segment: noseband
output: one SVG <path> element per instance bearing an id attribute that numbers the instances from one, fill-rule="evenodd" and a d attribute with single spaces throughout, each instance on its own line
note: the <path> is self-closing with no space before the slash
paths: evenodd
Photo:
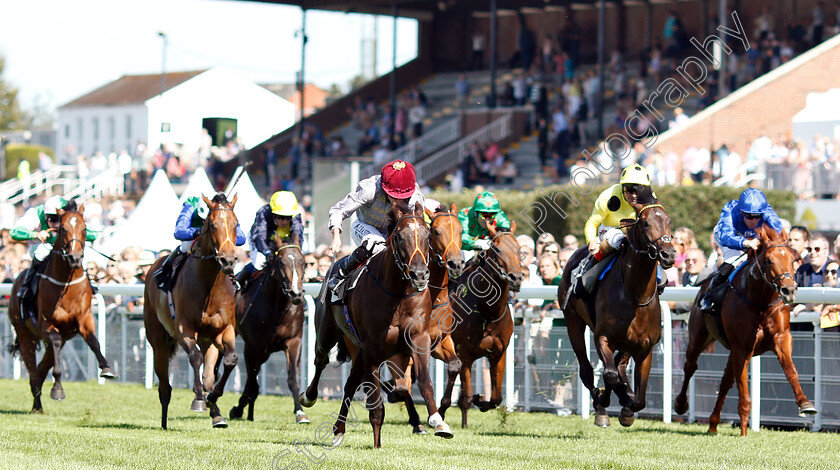
<path id="1" fill-rule="evenodd" d="M 282 276 L 280 280 L 283 294 L 288 297 L 291 297 L 293 293 L 291 286 L 292 280 L 287 278 L 284 271 L 280 270 Z M 299 245 L 285 245 L 278 248 L 276 256 L 280 259 L 280 252 L 285 249 L 290 248 L 296 248 L 302 257 L 302 251 Z M 276 268 L 280 263 L 272 263 L 271 272 L 270 274 L 273 275 L 278 271 Z M 295 265 L 292 269 L 296 269 Z"/>
<path id="2" fill-rule="evenodd" d="M 450 225 L 450 241 L 444 249 L 442 254 L 436 251 L 433 245 L 431 246 L 433 253 L 433 259 L 439 266 L 444 267 L 446 259 L 445 256 L 453 245 L 457 243 L 455 235 L 454 225 Z M 435 214 L 437 215 L 431 218 L 430 228 L 437 218 L 446 216 L 447 217 L 453 217 L 457 219 L 457 215 L 449 212 Z M 434 236 L 434 232 L 430 231 L 431 236 Z M 454 249 L 458 249 L 457 245 Z"/>
<path id="3" fill-rule="evenodd" d="M 421 250 L 417 230 L 414 230 L 414 249 L 409 258 L 408 263 L 404 263 L 401 258 L 399 252 L 399 248 L 394 242 L 392 248 L 392 249 L 396 264 L 400 270 L 404 279 L 410 281 L 409 269 L 415 255 L 419 254 L 424 264 L 428 266 L 428 261 Z M 401 221 L 405 219 L 418 219 L 425 226 L 426 222 L 422 216 L 412 215 L 407 215 L 399 218 L 396 223 L 397 227 Z"/>
<path id="4" fill-rule="evenodd" d="M 760 262 L 756 259 L 757 268 L 763 280 L 773 288 L 777 294 L 781 295 L 781 287 L 779 283 L 785 278 L 794 279 L 794 277 L 788 270 L 772 279 L 768 279 L 766 274 L 762 266 L 764 262 Z M 764 251 L 764 255 L 762 261 L 766 258 L 769 251 L 774 248 L 781 248 L 789 250 L 795 255 L 795 251 L 787 244 L 775 244 L 767 247 Z"/>
<path id="5" fill-rule="evenodd" d="M 236 249 L 235 239 L 231 241 L 229 233 L 219 247 L 214 247 L 214 254 L 202 256 L 198 254 L 196 250 L 191 248 L 191 255 L 198 259 L 205 260 L 214 259 L 221 266 L 221 260 L 219 255 L 220 249 L 229 243 Z M 205 222 L 202 231 L 196 239 L 192 246 L 195 247 L 200 237 L 210 233 L 213 228 L 211 224 Z M 211 214 L 216 211 L 234 211 L 230 208 L 218 207 L 217 208 L 211 209 L 207 216 L 208 220 Z M 234 237 L 236 236 L 234 229 Z"/>
<path id="6" fill-rule="evenodd" d="M 72 260 L 72 255 L 69 254 L 68 249 L 73 242 L 78 242 L 82 246 L 82 250 L 84 250 L 85 243 L 85 239 L 79 239 L 74 236 L 71 238 L 62 245 L 60 250 L 53 249 L 52 252 L 58 253 L 64 261 L 71 262 Z M 56 241 L 60 240 L 62 235 L 65 231 L 60 223 L 59 227 L 59 231 L 56 238 Z M 77 214 L 81 218 L 81 214 L 76 211 L 68 211 L 64 214 Z"/>
<path id="7" fill-rule="evenodd" d="M 643 234 L 646 240 L 646 245 L 644 249 L 638 249 L 634 244 L 632 238 L 628 233 L 627 239 L 631 249 L 636 253 L 640 255 L 647 255 L 650 259 L 655 260 L 659 259 L 659 250 L 657 244 L 661 241 L 665 243 L 671 243 L 671 235 L 663 235 L 652 241 L 647 240 L 647 236 Z M 659 204 L 652 204 L 643 207 L 639 210 L 637 218 L 635 221 L 629 224 L 625 225 L 625 227 L 636 225 L 641 220 L 641 216 L 644 211 L 653 208 L 661 208 L 664 210 L 663 206 Z"/>

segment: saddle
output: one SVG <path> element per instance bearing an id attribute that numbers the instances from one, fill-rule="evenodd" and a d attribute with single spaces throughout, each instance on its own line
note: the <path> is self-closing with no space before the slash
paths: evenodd
<path id="1" fill-rule="evenodd" d="M 366 262 L 353 270 L 345 279 L 341 280 L 332 293 L 331 303 L 334 305 L 344 305 L 344 300 L 346 297 L 347 293 L 355 288 L 361 275 L 368 269 L 368 262 Z M 336 276 L 335 271 L 330 276 Z M 328 283 L 328 279 L 324 281 Z"/>
<path id="2" fill-rule="evenodd" d="M 607 256 L 588 270 L 580 279 L 580 281 L 575 285 L 574 290 L 575 295 L 580 296 L 593 295 L 597 286 L 597 282 L 601 280 L 612 267 L 615 261 L 624 249 L 624 245 L 621 249 Z"/>

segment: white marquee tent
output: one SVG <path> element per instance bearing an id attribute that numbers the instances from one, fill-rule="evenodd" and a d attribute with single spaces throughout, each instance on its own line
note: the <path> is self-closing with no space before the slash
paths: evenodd
<path id="1" fill-rule="evenodd" d="M 228 200 L 232 200 L 234 195 L 238 196 L 237 202 L 234 210 L 241 227 L 241 228 L 250 241 L 250 230 L 254 222 L 256 213 L 266 202 L 260 197 L 246 171 L 237 183 L 238 176 L 243 171 L 242 167 L 238 167 L 234 174 L 228 187 L 225 192 L 228 194 Z M 245 249 L 249 250 L 250 246 L 246 244 Z M 236 187 L 230 188 L 234 183 L 236 183 Z"/>
<path id="2" fill-rule="evenodd" d="M 840 89 L 835 88 L 823 93 L 809 93 L 806 99 L 806 106 L 792 118 L 793 130 L 793 136 L 807 142 L 811 142 L 815 134 L 820 133 L 823 137 L 834 138 L 840 136 L 840 116 L 837 111 L 840 106 Z"/>
<path id="3" fill-rule="evenodd" d="M 188 184 L 186 188 L 179 199 L 181 206 L 190 196 L 201 196 L 202 194 L 211 199 L 216 192 L 203 167 L 198 167 L 190 177 Z"/>
<path id="4" fill-rule="evenodd" d="M 148 188 L 142 198 L 123 224 L 119 227 L 111 238 L 104 242 L 99 250 L 108 255 L 121 252 L 127 246 L 138 246 L 144 249 L 155 251 L 159 251 L 163 249 L 173 249 L 178 244 L 173 235 L 176 220 L 181 208 L 176 194 L 172 188 L 163 170 L 157 170 Z"/>

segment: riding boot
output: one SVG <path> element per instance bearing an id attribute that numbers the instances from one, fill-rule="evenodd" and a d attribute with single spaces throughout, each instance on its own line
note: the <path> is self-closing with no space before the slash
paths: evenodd
<path id="1" fill-rule="evenodd" d="M 582 268 L 580 273 L 581 283 L 584 289 L 588 292 L 592 292 L 597 278 L 599 274 L 598 272 L 590 272 L 590 269 L 606 257 L 616 251 L 605 239 L 600 245 L 598 251 L 591 255 L 591 260 L 588 258 L 590 262 Z M 595 270 L 599 272 L 603 270 Z"/>
<path id="2" fill-rule="evenodd" d="M 236 280 L 239 286 L 239 291 L 244 291 L 247 286 L 247 282 L 251 277 L 256 270 L 252 263 L 248 263 L 238 274 L 236 277 Z"/>
<path id="3" fill-rule="evenodd" d="M 353 270 L 365 262 L 371 255 L 370 251 L 363 245 L 361 245 L 354 250 L 350 255 L 338 261 L 332 277 L 329 279 L 328 288 L 331 292 L 335 292 L 338 285 L 345 279 L 346 279 Z"/>
<path id="4" fill-rule="evenodd" d="M 735 267 L 728 263 L 723 263 L 720 267 L 701 300 L 699 306 L 701 311 L 713 314 L 718 310 L 718 307 L 728 287 L 728 278 Z"/>
<path id="5" fill-rule="evenodd" d="M 170 253 L 158 269 L 154 272 L 153 277 L 158 288 L 163 289 L 166 285 L 168 279 L 172 273 L 172 262 L 177 257 L 180 252 L 180 247 L 178 247 Z"/>
<path id="6" fill-rule="evenodd" d="M 31 304 L 32 300 L 33 284 L 36 274 L 40 269 L 43 262 L 33 257 L 30 267 L 26 272 L 26 275 L 17 294 L 20 303 L 22 320 L 25 322 L 28 318 L 33 318 L 35 315 Z"/>

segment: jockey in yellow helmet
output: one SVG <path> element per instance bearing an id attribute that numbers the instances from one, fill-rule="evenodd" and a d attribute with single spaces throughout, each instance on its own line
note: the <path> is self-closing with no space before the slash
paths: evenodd
<path id="1" fill-rule="evenodd" d="M 610 254 L 618 250 L 627 235 L 619 228 L 621 219 L 636 219 L 636 211 L 631 205 L 655 199 L 655 195 L 650 185 L 650 178 L 645 168 L 638 164 L 634 164 L 624 169 L 621 174 L 619 183 L 612 186 L 603 191 L 596 200 L 593 210 L 585 226 L 585 235 L 589 248 L 590 253 L 588 257 L 581 261 L 572 272 L 572 278 L 573 282 L 584 275 L 589 268 Z M 585 286 L 590 287 L 593 282 L 584 282 Z"/>

